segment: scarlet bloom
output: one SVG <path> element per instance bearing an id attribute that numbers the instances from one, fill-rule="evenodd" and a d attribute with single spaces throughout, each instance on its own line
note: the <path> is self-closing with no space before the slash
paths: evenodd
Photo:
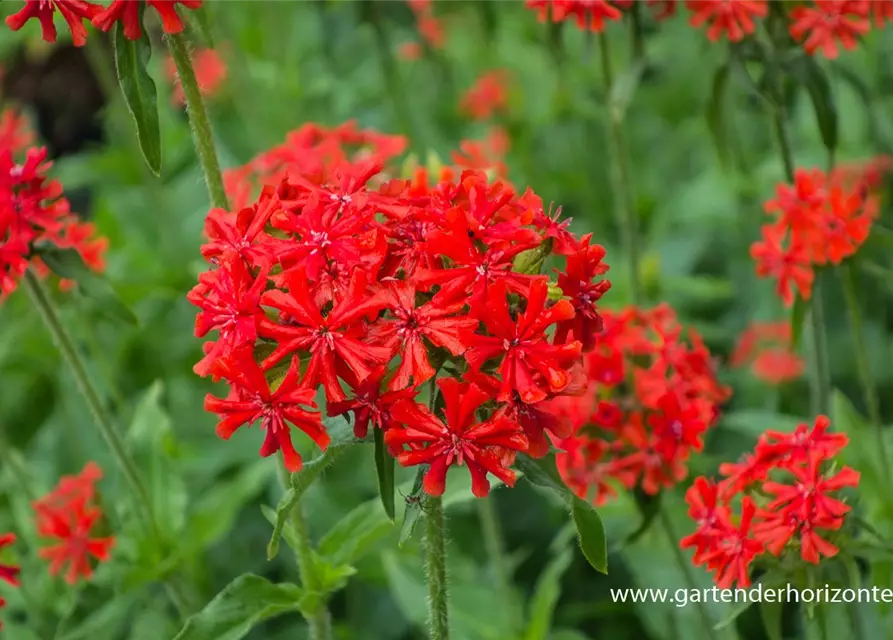
<path id="1" fill-rule="evenodd" d="M 53 43 L 56 41 L 57 32 L 53 21 L 55 10 L 59 10 L 71 30 L 73 43 L 77 48 L 86 45 L 87 33 L 82 21 L 92 19 L 98 12 L 102 11 L 102 7 L 83 0 L 25 0 L 25 5 L 20 11 L 6 18 L 7 25 L 14 31 L 21 29 L 28 20 L 35 18 L 40 22 L 43 40 Z"/>
<path id="2" fill-rule="evenodd" d="M 107 561 L 115 542 L 114 536 L 96 537 L 94 530 L 103 518 L 102 510 L 94 503 L 96 482 L 101 478 L 101 469 L 91 461 L 78 476 L 64 476 L 53 491 L 33 504 L 36 516 L 38 536 L 54 539 L 54 544 L 40 549 L 39 556 L 50 561 L 49 574 L 56 576 L 64 570 L 66 583 L 74 584 L 81 578 L 90 579 L 93 570 L 91 558 L 99 562 Z"/>
<path id="3" fill-rule="evenodd" d="M 315 390 L 299 385 L 299 371 L 297 358 L 293 359 L 282 381 L 274 391 L 261 368 L 255 362 L 251 349 L 243 347 L 237 350 L 230 356 L 216 361 L 212 367 L 212 373 L 229 381 L 232 385 L 229 396 L 224 400 L 208 394 L 205 399 L 205 409 L 220 416 L 216 431 L 220 438 L 229 439 L 238 428 L 261 420 L 261 426 L 265 431 L 265 438 L 260 450 L 261 457 L 268 457 L 281 449 L 287 470 L 295 472 L 301 468 L 302 462 L 292 443 L 289 423 L 302 430 L 324 451 L 331 440 L 323 428 L 320 413 L 307 410 L 303 407 L 316 408 L 314 401 Z"/>
<path id="4" fill-rule="evenodd" d="M 460 109 L 476 120 L 485 120 L 500 112 L 504 111 L 507 107 L 507 91 L 508 75 L 505 70 L 499 69 L 482 74 L 473 85 L 465 94 L 460 101 Z"/>
<path id="5" fill-rule="evenodd" d="M 365 331 L 359 323 L 364 316 L 379 311 L 386 303 L 381 295 L 368 296 L 366 290 L 366 276 L 362 270 L 356 268 L 351 279 L 349 289 L 341 300 L 324 316 L 311 298 L 304 279 L 296 276 L 289 279 L 289 294 L 276 290 L 266 292 L 262 299 L 263 304 L 281 311 L 288 320 L 281 324 L 265 318 L 260 323 L 260 335 L 277 341 L 276 349 L 262 362 L 266 370 L 288 355 L 301 351 L 310 352 L 310 360 L 304 384 L 313 387 L 322 382 L 328 401 L 340 401 L 346 398 L 338 381 L 340 366 L 349 368 L 358 381 L 362 382 L 371 372 L 371 368 L 384 363 L 391 356 L 388 348 L 366 344 L 362 340 Z"/>
<path id="6" fill-rule="evenodd" d="M 791 12 L 790 34 L 796 40 L 801 41 L 805 39 L 803 46 L 807 53 L 813 54 L 819 49 L 827 59 L 835 59 L 838 55 L 837 40 L 841 43 L 846 50 L 855 49 L 859 37 L 867 33 L 870 28 L 868 14 L 871 2 L 864 0 L 813 0 L 812 6 L 797 6 Z"/>
<path id="7" fill-rule="evenodd" d="M 192 57 L 196 79 L 201 95 L 210 97 L 217 93 L 220 87 L 225 80 L 228 72 L 227 67 L 223 59 L 215 49 L 198 49 L 193 52 Z M 168 78 L 173 84 L 173 93 L 172 98 L 175 104 L 185 105 L 186 101 L 173 58 L 168 57 L 165 64 L 165 71 Z"/>
<path id="8" fill-rule="evenodd" d="M 416 386 L 436 374 L 429 361 L 427 347 L 423 338 L 438 347 L 444 348 L 456 357 L 464 353 L 466 345 L 463 337 L 478 326 L 478 321 L 460 314 L 465 305 L 464 301 L 443 304 L 435 299 L 417 307 L 415 287 L 409 282 L 390 283 L 385 295 L 386 306 L 393 318 L 378 324 L 373 331 L 377 342 L 388 349 L 389 353 L 401 355 L 401 363 L 390 383 L 391 390 L 405 388 L 412 382 Z"/>
<path id="9" fill-rule="evenodd" d="M 738 42 L 755 31 L 755 18 L 761 18 L 766 16 L 768 11 L 766 0 L 686 0 L 686 7 L 693 14 L 689 23 L 696 28 L 708 23 L 707 36 L 710 41 L 718 41 L 724 33 L 730 42 Z"/>
<path id="10" fill-rule="evenodd" d="M 748 496 L 743 498 L 742 505 L 741 519 L 737 527 L 730 527 L 728 532 L 713 549 L 704 553 L 703 558 L 709 568 L 716 572 L 716 584 L 719 588 L 727 589 L 736 584 L 738 588 L 750 587 L 749 567 L 754 558 L 763 551 L 763 544 L 752 537 L 751 529 L 756 508 L 752 499 Z"/>
<path id="11" fill-rule="evenodd" d="M 801 377 L 805 367 L 803 360 L 791 350 L 791 325 L 787 322 L 768 323 L 756 322 L 750 325 L 740 336 L 729 362 L 732 367 L 740 367 L 749 365 L 754 376 L 772 385 L 777 385 Z"/>
<path id="12" fill-rule="evenodd" d="M 776 225 L 764 225 L 762 228 L 763 240 L 752 244 L 751 255 L 756 262 L 757 276 L 777 279 L 776 292 L 787 307 L 792 305 L 796 294 L 805 300 L 811 297 L 814 274 L 807 250 L 797 239 L 785 240 L 786 231 L 783 227 Z"/>
<path id="13" fill-rule="evenodd" d="M 424 490 L 431 496 L 441 496 L 445 490 L 447 469 L 452 465 L 467 466 L 472 478 L 472 490 L 475 496 L 484 497 L 489 494 L 490 484 L 486 474 L 491 473 L 510 486 L 514 486 L 516 476 L 509 466 L 514 458 L 514 452 L 524 451 L 528 441 L 518 425 L 504 418 L 493 418 L 484 422 L 475 422 L 475 411 L 491 397 L 474 384 L 461 382 L 451 378 L 441 378 L 437 382 L 445 403 L 444 421 L 435 416 L 427 407 L 408 401 L 395 404 L 390 413 L 395 423 L 403 424 L 403 428 L 392 427 L 385 434 L 386 445 L 400 450 L 396 457 L 401 466 L 430 465 L 424 477 Z"/>
<path id="14" fill-rule="evenodd" d="M 114 0 L 109 6 L 95 15 L 92 20 L 95 27 L 107 32 L 118 22 L 122 24 L 125 37 L 131 40 L 136 40 L 142 37 L 142 30 L 140 25 L 141 3 L 130 0 Z M 178 3 L 191 10 L 201 8 L 202 0 L 147 0 L 147 4 L 156 10 L 162 21 L 162 28 L 165 33 L 173 34 L 182 32 L 185 26 L 175 8 Z"/>
<path id="15" fill-rule="evenodd" d="M 465 355 L 472 369 L 477 370 L 490 358 L 502 357 L 498 370 L 503 382 L 497 399 L 507 401 L 515 391 L 525 403 L 532 403 L 544 399 L 549 392 L 561 391 L 571 382 L 565 367 L 581 354 L 581 344 L 577 341 L 564 344 L 549 344 L 544 333 L 546 328 L 557 322 L 573 318 L 573 305 L 562 299 L 547 309 L 548 284 L 542 279 L 536 279 L 531 286 L 526 311 L 515 320 L 511 319 L 504 287 L 493 287 L 483 320 L 490 335 L 486 336 L 471 334 L 467 336 L 468 350 Z"/>

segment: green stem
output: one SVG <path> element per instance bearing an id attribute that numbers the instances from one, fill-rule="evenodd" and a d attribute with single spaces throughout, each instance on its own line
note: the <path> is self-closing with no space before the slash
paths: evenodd
<path id="1" fill-rule="evenodd" d="M 189 49 L 185 37 L 181 34 L 170 34 L 166 37 L 184 94 L 195 146 L 204 175 L 212 207 L 226 209 L 230 208 L 224 187 L 212 130 L 202 96 L 197 82 Z"/>
<path id="2" fill-rule="evenodd" d="M 843 286 L 850 318 L 850 323 L 855 345 L 855 355 L 865 402 L 867 406 L 870 421 L 874 427 L 878 450 L 885 479 L 890 481 L 890 470 L 889 455 L 885 439 L 877 391 L 873 381 L 869 363 L 867 343 L 865 339 L 854 271 L 851 263 L 845 263 L 842 267 Z"/>
<path id="3" fill-rule="evenodd" d="M 502 532 L 496 512 L 494 497 L 492 493 L 488 497 L 475 500 L 481 525 L 483 540 L 498 595 L 503 607 L 514 614 L 514 600 L 511 590 L 511 574 L 506 561 L 505 551 L 502 542 Z M 518 619 L 513 615 L 510 618 L 514 624 Z"/>
<path id="4" fill-rule="evenodd" d="M 31 271 L 26 271 L 23 280 L 25 289 L 27 290 L 58 347 L 63 358 L 71 369 L 78 387 L 85 399 L 103 438 L 107 443 L 118 466 L 141 504 L 144 517 L 154 532 L 158 533 L 151 499 L 139 476 L 136 464 L 129 454 L 121 437 L 91 380 L 86 367 L 45 288 L 39 280 Z"/>
<path id="5" fill-rule="evenodd" d="M 298 502 L 290 511 L 290 518 L 294 535 L 294 541 L 297 547 L 294 551 L 301 585 L 309 596 L 308 600 L 313 604 L 308 610 L 301 610 L 309 626 L 310 640 L 328 640 L 332 638 L 331 618 L 326 602 L 328 594 L 323 591 L 319 583 L 317 574 L 314 568 L 314 552 L 312 547 L 302 504 Z M 288 489 L 291 483 L 289 472 L 285 469 L 284 464 L 280 468 L 280 479 L 284 488 Z"/>
<path id="6" fill-rule="evenodd" d="M 609 129 L 608 134 L 610 148 L 609 159 L 611 164 L 610 171 L 611 190 L 617 224 L 620 230 L 621 242 L 627 261 L 629 272 L 630 301 L 635 305 L 641 303 L 641 280 L 639 272 L 640 264 L 636 217 L 629 170 L 626 144 L 620 119 L 614 112 L 611 102 L 611 95 L 614 79 L 609 43 L 606 34 L 603 32 L 598 34 L 602 72 L 608 110 Z"/>
<path id="7" fill-rule="evenodd" d="M 688 589 L 697 589 L 698 585 L 691 565 L 679 546 L 680 539 L 676 534 L 671 519 L 663 504 L 659 509 L 659 516 L 662 528 L 673 552 L 675 560 L 684 577 Z M 698 600 L 696 608 L 706 633 L 711 640 L 718 640 L 718 635 L 714 628 L 714 624 L 704 602 Z"/>
<path id="8" fill-rule="evenodd" d="M 445 522 L 443 502 L 441 497 L 429 496 L 425 504 L 425 537 L 426 571 L 429 599 L 429 624 L 430 640 L 448 640 L 449 634 L 447 582 L 446 575 Z"/>

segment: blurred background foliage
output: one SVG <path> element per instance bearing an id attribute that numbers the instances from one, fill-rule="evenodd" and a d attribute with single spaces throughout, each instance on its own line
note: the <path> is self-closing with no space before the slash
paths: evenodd
<path id="1" fill-rule="evenodd" d="M 112 322 L 86 298 L 60 293 L 65 318 L 147 470 L 167 528 L 183 550 L 166 566 L 154 565 L 128 512 L 126 492 L 70 376 L 25 294 L 19 291 L 0 306 L 0 427 L 21 458 L 36 495 L 93 459 L 107 471 L 104 499 L 122 545 L 92 584 L 72 591 L 43 577 L 10 594 L 6 637 L 166 639 L 180 628 L 156 580 L 176 566 L 190 606 L 199 608 L 240 572 L 254 572 L 275 581 L 296 578 L 287 552 L 267 563 L 264 553 L 271 529 L 257 505 L 275 505 L 280 495 L 273 462 L 258 461 L 259 432 L 245 432 L 227 444 L 218 440 L 201 400 L 213 386 L 191 373 L 201 349 L 191 330 L 196 312 L 184 298 L 204 266 L 198 252 L 208 202 L 183 111 L 173 103 L 159 51 L 150 64 L 159 90 L 164 156 L 160 179 L 145 168 L 110 65 L 96 32 L 87 50 L 43 44 L 33 23 L 16 35 L 0 29 L 4 100 L 23 104 L 56 158 L 55 171 L 77 210 L 109 238 L 108 277 L 139 318 L 138 327 Z M 605 146 L 606 99 L 595 46 L 577 29 L 565 29 L 559 38 L 519 2 L 436 2 L 447 36 L 445 47 L 409 62 L 396 54 L 401 44 L 418 40 L 412 13 L 403 2 L 208 2 L 213 38 L 228 67 L 228 79 L 209 102 L 224 168 L 242 164 L 307 121 L 333 126 L 354 118 L 361 126 L 411 136 L 411 151 L 424 159 L 431 151 L 446 160 L 462 139 L 481 139 L 488 126 L 468 120 L 457 108 L 461 96 L 483 71 L 507 69 L 511 87 L 508 113 L 493 119 L 509 133 L 508 178 L 521 189 L 527 184 L 607 248 L 614 288 L 603 300 L 607 307 L 622 307 L 627 298 L 611 204 Z M 723 106 L 731 162 L 722 167 L 705 117 L 714 72 L 728 52 L 678 19 L 648 27 L 648 66 L 625 111 L 636 204 L 644 240 L 643 268 L 649 299 L 667 301 L 702 335 L 722 363 L 748 322 L 786 318 L 769 281 L 757 281 L 748 251 L 763 219 L 762 204 L 783 176 L 763 104 L 740 75 L 734 75 Z M 515 490 L 491 494 L 513 573 L 509 608 L 498 592 L 480 530 L 479 513 L 466 487 L 450 488 L 448 523 L 454 633 L 458 639 L 702 638 L 695 607 L 611 603 L 608 587 L 685 587 L 665 537 L 653 530 L 609 560 L 610 576 L 595 574 L 572 541 L 561 506 L 522 481 Z M 398 549 L 396 529 L 378 521 L 351 578 L 331 603 L 338 638 L 380 640 L 424 638 L 425 605 L 417 539 Z M 840 161 L 893 152 L 893 44 L 889 31 L 874 31 L 857 51 L 843 55 L 830 71 L 841 124 Z M 808 415 L 806 380 L 772 390 L 746 372 L 721 369 L 735 392 L 705 454 L 693 461 L 692 474 L 708 472 L 751 446 L 756 433 Z M 378 509 L 371 452 L 359 448 L 340 460 L 305 496 L 311 531 L 317 539 L 362 502 Z M 859 278 L 874 373 L 887 417 L 893 415 L 890 280 L 862 270 Z M 828 320 L 834 385 L 861 406 L 845 313 L 831 313 Z M 825 154 L 806 93 L 791 95 L 797 165 L 824 167 Z M 24 493 L 10 469 L 2 470 L 0 530 L 19 530 L 27 545 L 35 542 Z M 635 503 L 627 496 L 601 509 L 611 545 L 639 526 Z M 303 622 L 296 613 L 258 628 L 251 638 L 301 638 Z M 618 69 L 628 65 L 628 32 L 619 24 L 608 29 Z M 743 638 L 762 638 L 759 616 L 749 611 L 736 622 Z M 884 266 L 889 249 L 872 240 L 868 259 Z M 828 309 L 842 309 L 842 292 L 836 284 L 828 287 Z M 680 536 L 692 528 L 680 506 L 672 508 Z M 22 612 L 38 610 L 41 624 L 25 629 Z M 716 621 L 731 613 L 731 605 L 712 605 Z M 42 568 L 25 566 L 24 575 L 42 576 Z M 700 585 L 712 584 L 697 568 Z"/>

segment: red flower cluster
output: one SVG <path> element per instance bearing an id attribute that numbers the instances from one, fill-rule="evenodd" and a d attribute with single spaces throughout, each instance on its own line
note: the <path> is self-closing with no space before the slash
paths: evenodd
<path id="1" fill-rule="evenodd" d="M 786 305 L 791 306 L 797 293 L 803 299 L 810 299 L 815 267 L 830 263 L 839 264 L 846 258 L 854 254 L 867 238 L 874 219 L 878 214 L 878 199 L 870 192 L 864 180 L 849 181 L 829 180 L 821 170 L 797 169 L 793 185 L 781 184 L 777 187 L 776 197 L 764 204 L 766 212 L 775 216 L 775 222 L 762 226 L 762 239 L 751 246 L 751 256 L 755 259 L 757 275 L 777 279 L 777 293 Z"/>
<path id="2" fill-rule="evenodd" d="M 0 301 L 14 290 L 29 264 L 41 275 L 47 272 L 45 265 L 31 253 L 37 243 L 48 243 L 63 249 L 75 249 L 90 268 L 100 271 L 104 268 L 104 254 L 107 244 L 107 239 L 94 237 L 94 225 L 80 222 L 70 210 L 68 202 L 62 195 L 62 186 L 58 181 L 47 179 L 47 172 L 52 163 L 46 161 L 47 152 L 45 148 L 30 148 L 26 150 L 22 147 L 31 137 L 22 120 L 12 114 L 3 116 L 3 130 L 0 140 L 8 145 L 0 147 Z M 19 165 L 14 157 L 24 150 L 25 160 Z"/>
<path id="3" fill-rule="evenodd" d="M 213 49 L 196 49 L 192 55 L 195 75 L 202 96 L 213 96 L 219 89 L 222 84 L 226 79 L 228 71 L 226 64 L 218 52 Z M 173 86 L 172 99 L 176 105 L 185 105 L 186 101 L 173 58 L 169 56 L 165 62 L 165 73 Z"/>
<path id="4" fill-rule="evenodd" d="M 451 152 L 451 161 L 461 170 L 468 170 L 491 172 L 501 180 L 506 180 L 508 169 L 503 159 L 509 151 L 510 140 L 505 130 L 498 126 L 492 126 L 483 140 L 461 140 L 459 150 Z"/>
<path id="5" fill-rule="evenodd" d="M 307 411 L 321 386 L 330 416 L 354 413 L 356 437 L 365 437 L 369 427 L 384 429 L 389 450 L 404 465 L 428 464 L 425 488 L 432 494 L 442 493 L 449 465 L 468 465 L 478 496 L 487 493 L 487 471 L 511 484 L 515 477 L 509 468 L 517 451 L 543 456 L 549 448 L 544 429 L 566 435 L 557 420 L 547 420 L 554 398 L 580 391 L 581 354 L 602 323 L 594 305 L 611 284 L 604 280 L 603 248 L 572 236 L 564 222 L 546 215 L 540 199 L 529 190 L 520 195 L 503 182 L 490 182 L 484 172 L 466 171 L 457 176 L 450 170 L 432 187 L 423 168 L 410 180 L 384 180 L 379 157 L 339 155 L 335 165 L 328 154 L 333 148 L 301 145 L 305 155 L 278 165 L 271 174 L 289 166 L 278 185 L 265 187 L 255 204 L 233 213 L 216 210 L 209 214 L 203 254 L 216 268 L 202 275 L 188 298 L 199 308 L 195 333 L 219 332 L 216 341 L 207 343 L 197 373 L 227 380 L 231 391 L 226 399 L 207 397 L 206 408 L 220 415 L 219 434 L 226 439 L 239 427 L 260 420 L 267 433 L 261 455 L 282 449 L 291 471 L 302 464 L 290 441 L 289 423 L 308 433 L 322 449 L 329 443 L 318 413 Z M 421 384 L 434 379 L 442 366 L 451 379 L 438 381 L 443 402 L 429 409 L 414 402 Z M 538 272 L 549 253 L 566 257 L 566 271 L 557 275 L 563 296 Z M 285 373 L 278 387 L 267 382 Z"/>
<path id="6" fill-rule="evenodd" d="M 730 366 L 735 367 L 749 366 L 754 376 L 772 385 L 778 385 L 798 378 L 803 375 L 805 366 L 803 360 L 791 350 L 792 331 L 790 323 L 783 321 L 770 323 L 754 322 L 742 333 L 729 361 Z"/>
<path id="7" fill-rule="evenodd" d="M 814 0 L 789 9 L 789 32 L 794 39 L 803 43 L 804 50 L 811 55 L 820 50 L 827 58 L 836 58 L 838 54 L 838 43 L 848 50 L 855 48 L 859 38 L 871 29 L 869 18 L 873 14 L 876 28 L 882 28 L 886 21 L 893 21 L 893 0 Z M 768 0 L 686 0 L 685 5 L 691 14 L 689 21 L 695 29 L 707 25 L 707 38 L 715 42 L 725 37 L 732 42 L 740 41 L 756 32 L 757 21 L 768 15 Z M 624 11 L 629 10 L 637 0 L 526 0 L 526 6 L 537 11 L 540 21 L 546 21 L 550 15 L 553 22 L 560 22 L 573 18 L 579 28 L 599 32 L 603 30 L 607 22 L 620 20 Z M 653 7 L 655 20 L 662 20 L 673 16 L 676 11 L 677 0 L 646 0 Z"/>
<path id="8" fill-rule="evenodd" d="M 760 438 L 753 454 L 748 454 L 738 463 L 723 463 L 719 472 L 725 479 L 718 483 L 700 476 L 686 494 L 690 517 L 697 523 L 696 532 L 680 541 L 681 548 L 695 548 L 693 562 L 715 572 L 715 582 L 721 588 L 750 586 L 749 567 L 764 552 L 779 557 L 788 549 L 799 549 L 799 555 L 805 562 L 817 564 L 822 556 L 833 557 L 840 549 L 827 538 L 843 526 L 849 507 L 837 494 L 842 488 L 858 486 L 859 473 L 848 467 L 835 471 L 830 462 L 848 443 L 847 435 L 828 433 L 830 422 L 825 416 L 818 416 L 812 428 L 803 423 L 792 433 L 766 431 Z M 738 519 L 733 518 L 733 504 L 739 496 L 741 513 Z"/>
<path id="9" fill-rule="evenodd" d="M 495 114 L 506 110 L 508 101 L 507 88 L 509 77 L 508 72 L 503 69 L 497 69 L 482 74 L 475 83 L 462 97 L 460 103 L 460 110 L 475 120 L 487 120 Z"/>
<path id="10" fill-rule="evenodd" d="M 77 476 L 64 476 L 50 494 L 33 503 L 37 521 L 38 536 L 55 539 L 53 545 L 42 548 L 39 552 L 40 557 L 50 561 L 50 574 L 56 576 L 68 565 L 65 575 L 66 583 L 75 584 L 80 577 L 88 579 L 92 576 L 91 557 L 100 562 L 106 561 L 115 542 L 113 537 L 94 537 L 93 530 L 102 518 L 102 510 L 95 502 L 96 494 L 95 485 L 102 477 L 102 470 L 92 461 Z"/>
<path id="11" fill-rule="evenodd" d="M 224 178 L 225 187 L 234 209 L 241 209 L 249 206 L 262 186 L 277 186 L 285 176 L 291 173 L 308 176 L 315 182 L 328 182 L 334 180 L 337 173 L 365 160 L 371 165 L 382 166 L 405 151 L 408 141 L 402 136 L 385 135 L 371 130 L 358 129 L 355 121 L 350 121 L 330 130 L 313 123 L 308 123 L 289 133 L 284 143 L 260 154 L 243 166 L 225 171 Z"/>
<path id="12" fill-rule="evenodd" d="M 18 576 L 21 569 L 17 566 L 0 563 L 0 579 L 10 585 L 16 587 L 20 584 Z M 14 544 L 16 540 L 16 535 L 12 533 L 0 534 L 0 552 L 4 548 Z M 6 606 L 6 600 L 0 595 L 0 609 Z M 0 629 L 2 629 L 2 620 L 0 620 Z"/>
<path id="13" fill-rule="evenodd" d="M 24 8 L 5 19 L 7 24 L 14 31 L 19 31 L 31 18 L 36 18 L 41 25 L 42 37 L 47 42 L 56 42 L 57 32 L 54 23 L 54 15 L 57 8 L 71 30 L 74 45 L 78 47 L 85 46 L 87 39 L 87 30 L 82 21 L 87 20 L 103 31 L 108 31 L 118 22 L 122 23 L 125 36 L 133 41 L 142 37 L 141 18 L 142 3 L 135 0 L 114 0 L 107 8 L 84 0 L 25 0 Z M 198 9 L 201 5 L 201 0 L 146 0 L 146 4 L 156 10 L 161 19 L 164 32 L 170 34 L 182 32 L 185 26 L 177 13 L 175 6 L 180 4 L 189 9 Z"/>
<path id="14" fill-rule="evenodd" d="M 585 361 L 587 383 L 584 395 L 559 400 L 560 412 L 572 423 L 574 434 L 558 441 L 557 464 L 563 479 L 577 495 L 600 506 L 615 494 L 614 481 L 629 489 L 638 486 L 646 493 L 654 496 L 664 487 L 671 487 L 686 477 L 688 459 L 692 451 L 701 451 L 703 433 L 715 423 L 721 404 L 730 396 L 730 390 L 717 381 L 711 356 L 696 332 L 688 331 L 689 345 L 673 310 L 666 304 L 650 310 L 629 308 L 621 312 L 603 312 L 604 330 L 597 338 L 594 350 L 587 354 Z"/>

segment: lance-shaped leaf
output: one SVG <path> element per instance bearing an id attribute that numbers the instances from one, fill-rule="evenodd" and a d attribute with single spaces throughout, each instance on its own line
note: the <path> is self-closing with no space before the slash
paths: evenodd
<path id="1" fill-rule="evenodd" d="M 155 85 L 147 70 L 148 61 L 151 55 L 151 45 L 149 37 L 130 40 L 124 36 L 122 23 L 118 22 L 116 28 L 114 40 L 116 69 L 118 78 L 127 107 L 135 121 L 140 148 L 148 166 L 155 175 L 160 175 L 162 160 L 160 127 L 157 105 L 157 94 Z"/>
<path id="2" fill-rule="evenodd" d="M 254 627 L 268 619 L 290 612 L 298 612 L 300 602 L 304 595 L 302 590 L 294 584 L 275 584 L 259 576 L 251 574 L 242 574 L 228 585 L 198 613 L 189 618 L 175 640 L 238 640 L 248 635 Z"/>
<path id="3" fill-rule="evenodd" d="M 133 325 L 138 325 L 137 318 L 122 300 L 107 279 L 89 269 L 77 251 L 73 249 L 60 249 L 49 246 L 40 246 L 36 252 L 45 264 L 55 273 L 61 277 L 75 281 L 78 286 L 79 293 L 96 303 L 97 309 L 105 316 L 110 319 L 124 322 Z"/>
<path id="4" fill-rule="evenodd" d="M 807 89 L 815 111 L 818 125 L 824 146 L 831 152 L 835 151 L 838 141 L 838 113 L 830 81 L 826 73 L 811 55 L 802 54 L 784 64 L 785 71 L 795 80 Z"/>
<path id="5" fill-rule="evenodd" d="M 388 452 L 384 440 L 384 433 L 382 429 L 376 428 L 374 432 L 375 452 L 375 463 L 377 474 L 379 491 L 382 504 L 389 519 L 393 522 L 395 518 L 395 460 Z"/>

